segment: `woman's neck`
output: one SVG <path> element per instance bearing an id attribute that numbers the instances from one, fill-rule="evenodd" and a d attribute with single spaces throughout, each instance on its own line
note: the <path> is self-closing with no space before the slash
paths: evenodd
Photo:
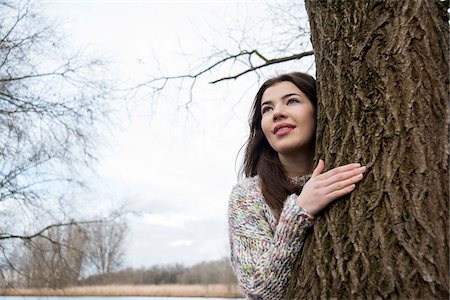
<path id="1" fill-rule="evenodd" d="M 313 162 L 314 156 L 314 150 L 306 153 L 299 153 L 295 155 L 288 155 L 278 154 L 280 161 L 286 172 L 287 176 L 301 176 L 310 174 L 313 172 L 314 166 Z"/>

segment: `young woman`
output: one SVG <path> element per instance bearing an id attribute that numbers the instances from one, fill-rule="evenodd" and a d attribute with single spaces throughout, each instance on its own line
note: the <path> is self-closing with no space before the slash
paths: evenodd
<path id="1" fill-rule="evenodd" d="M 246 178 L 233 188 L 230 198 L 228 215 L 232 265 L 240 286 L 249 299 L 283 299 L 288 286 L 295 260 L 301 250 L 309 227 L 313 225 L 314 216 L 318 214 L 332 201 L 351 192 L 362 178 L 366 168 L 357 163 L 338 167 L 323 173 L 324 161 L 320 160 L 314 169 L 313 162 L 315 151 L 315 133 L 317 104 L 315 79 L 306 74 L 297 72 L 282 75 L 268 80 L 261 86 L 256 95 L 250 117 L 250 134 L 247 142 L 243 168 Z"/>

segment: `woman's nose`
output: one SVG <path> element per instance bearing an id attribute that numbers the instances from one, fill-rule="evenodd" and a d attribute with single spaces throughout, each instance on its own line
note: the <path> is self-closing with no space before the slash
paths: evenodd
<path id="1" fill-rule="evenodd" d="M 285 113 L 283 108 L 280 106 L 276 106 L 273 111 L 272 118 L 273 116 L 273 121 L 276 121 L 280 119 L 280 118 L 284 118 L 285 117 Z"/>

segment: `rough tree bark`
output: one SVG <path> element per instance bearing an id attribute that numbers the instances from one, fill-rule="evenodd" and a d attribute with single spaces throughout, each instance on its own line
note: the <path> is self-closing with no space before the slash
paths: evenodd
<path id="1" fill-rule="evenodd" d="M 309 16 L 317 70 L 319 104 L 317 135 L 317 158 L 322 158 L 329 168 L 351 162 L 361 162 L 369 167 L 364 180 L 350 196 L 338 201 L 316 221 L 314 228 L 307 240 L 288 293 L 288 298 L 309 299 L 327 298 L 348 299 L 376 299 L 380 298 L 403 299 L 449 299 L 449 244 L 448 126 L 449 75 L 448 48 L 448 19 L 446 1 L 428 0 L 398 0 L 386 1 L 364 0 L 347 1 L 329 0 L 307 0 L 306 5 Z"/>

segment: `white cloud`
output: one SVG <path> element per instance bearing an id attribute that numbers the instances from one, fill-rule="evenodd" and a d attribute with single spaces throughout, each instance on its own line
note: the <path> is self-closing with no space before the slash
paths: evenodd
<path id="1" fill-rule="evenodd" d="M 163 214 L 161 213 L 156 213 L 152 214 L 145 214 L 142 218 L 142 222 L 145 226 L 150 225 L 156 225 L 164 227 L 177 228 L 182 228 L 188 222 L 198 220 L 195 216 L 185 213 L 170 214 L 168 213 Z"/>
<path id="2" fill-rule="evenodd" d="M 170 246 L 173 247 L 180 247 L 184 246 L 188 247 L 192 245 L 194 243 L 190 240 L 184 240 L 180 239 L 182 240 L 176 240 L 169 243 Z"/>
<path id="3" fill-rule="evenodd" d="M 191 265 L 203 261 L 219 259 L 228 255 L 229 247 L 227 233 L 226 217 L 216 218 L 193 220 L 186 222 L 182 227 L 168 226 L 163 221 L 162 224 L 150 224 L 137 219 L 131 223 L 130 234 L 127 244 L 127 254 L 125 265 L 136 267 L 177 262 L 187 265 Z M 189 247 L 186 241 L 191 241 Z"/>

